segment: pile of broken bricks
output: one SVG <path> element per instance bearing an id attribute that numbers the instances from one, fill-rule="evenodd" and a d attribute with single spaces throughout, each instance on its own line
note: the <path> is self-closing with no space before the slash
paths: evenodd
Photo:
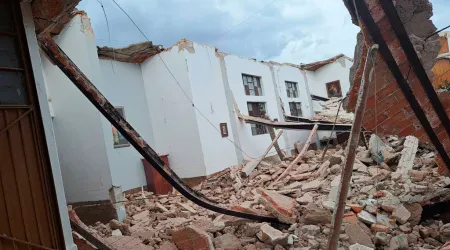
<path id="1" fill-rule="evenodd" d="M 278 249 L 326 249 L 327 241 L 330 235 L 332 212 L 335 206 L 341 171 L 345 158 L 343 148 L 339 145 L 327 151 L 324 161 L 320 161 L 322 150 L 309 150 L 298 164 L 278 184 L 273 181 L 286 170 L 289 160 L 270 165 L 261 165 L 247 176 L 242 175 L 241 166 L 235 166 L 201 183 L 195 189 L 210 199 L 230 209 L 276 217 L 291 226 L 282 227 L 219 214 L 200 207 L 180 195 L 154 195 L 145 191 L 126 196 L 127 217 L 122 223 L 114 220 L 107 224 L 98 223 L 90 229 L 110 241 L 118 241 L 122 236 L 140 240 L 145 249 Z M 359 146 L 347 202 L 347 208 L 340 236 L 340 249 L 450 249 L 450 223 L 443 218 L 422 218 L 423 206 L 432 202 L 448 200 L 450 196 L 450 190 L 445 188 L 450 182 L 450 178 L 438 175 L 434 160 L 436 154 L 430 146 L 418 142 L 417 138 L 410 136 L 403 138 L 392 136 L 381 139 L 373 134 L 369 142 L 369 149 Z"/>
<path id="2" fill-rule="evenodd" d="M 343 107 L 344 106 L 339 103 L 344 99 L 342 98 L 331 98 L 331 99 L 327 101 L 323 101 L 319 102 L 319 104 L 321 108 L 321 110 L 317 111 L 314 112 L 316 113 L 312 118 L 312 120 L 316 121 L 335 122 L 339 124 L 352 124 L 354 119 L 354 114 L 350 112 L 345 111 Z M 338 115 L 336 120 L 336 117 L 337 113 Z"/>

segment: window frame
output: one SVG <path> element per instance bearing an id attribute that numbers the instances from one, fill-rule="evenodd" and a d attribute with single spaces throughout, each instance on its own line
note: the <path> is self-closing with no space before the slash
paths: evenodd
<path id="1" fill-rule="evenodd" d="M 303 117 L 302 107 L 302 103 L 300 102 L 289 102 L 289 107 L 291 116 L 299 117 Z M 293 107 L 294 107 L 296 111 L 294 113 L 293 111 Z"/>
<path id="2" fill-rule="evenodd" d="M 298 83 L 298 82 L 289 81 L 285 81 L 285 84 L 287 96 L 289 98 L 299 98 Z M 291 96 L 291 92 L 290 89 L 293 89 L 288 87 L 289 85 L 293 86 L 294 91 L 293 94 L 292 92 L 293 96 Z"/>
<path id="3" fill-rule="evenodd" d="M 117 129 L 112 125 L 111 124 L 112 129 L 113 143 L 113 147 L 116 148 L 130 147 L 131 145 L 125 138 L 121 141 L 122 138 L 119 137 L 123 137 Z M 115 108 L 119 114 L 121 114 L 124 119 L 126 119 L 125 109 L 124 106 L 115 106 Z M 115 138 L 114 140 L 115 135 L 114 132 L 119 133 L 116 135 L 120 138 L 118 138 L 119 142 L 118 144 L 115 144 Z M 124 139 L 127 142 L 123 142 Z"/>
<path id="4" fill-rule="evenodd" d="M 262 85 L 262 80 L 260 76 L 257 76 L 249 74 L 242 73 L 241 75 L 244 88 L 244 92 L 246 96 L 262 96 L 264 95 L 264 91 Z M 253 80 L 249 82 L 249 79 Z"/>
<path id="5" fill-rule="evenodd" d="M 258 102 L 250 101 L 252 102 L 247 102 L 247 107 L 249 116 L 256 117 L 263 117 L 267 114 L 266 103 L 267 102 Z M 250 124 L 251 126 L 251 132 L 253 136 L 268 134 L 268 130 L 266 126 L 258 124 Z M 256 114 L 252 112 L 254 112 L 254 108 L 253 104 L 258 106 L 258 110 L 259 116 Z M 263 104 L 263 108 L 262 110 L 260 104 Z"/>

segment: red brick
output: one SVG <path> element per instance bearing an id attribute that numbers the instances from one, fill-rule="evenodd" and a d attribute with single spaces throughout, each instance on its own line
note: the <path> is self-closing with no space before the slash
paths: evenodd
<path id="1" fill-rule="evenodd" d="M 172 233 L 172 241 L 174 242 L 178 249 L 183 250 L 195 250 L 199 249 L 204 250 L 213 250 L 214 248 L 212 241 L 212 239 L 210 235 L 204 231 L 194 226 L 189 226 L 180 230 L 179 230 Z"/>
<path id="2" fill-rule="evenodd" d="M 415 131 L 415 129 L 413 125 L 411 123 L 411 125 L 402 130 L 398 135 L 403 136 L 407 136 L 413 134 Z"/>
<path id="3" fill-rule="evenodd" d="M 377 96 L 378 97 L 382 97 L 387 96 L 394 93 L 398 88 L 398 86 L 391 84 L 382 89 L 378 91 Z"/>
<path id="4" fill-rule="evenodd" d="M 420 141 L 420 138 L 424 135 L 426 136 L 425 130 L 422 128 L 417 130 L 416 131 L 414 134 L 415 137 L 419 138 Z"/>
<path id="5" fill-rule="evenodd" d="M 365 0 L 366 4 L 368 9 L 371 10 L 376 6 L 379 4 L 378 0 Z"/>
<path id="6" fill-rule="evenodd" d="M 276 217 L 281 221 L 287 223 L 293 224 L 296 220 L 295 216 L 295 212 L 296 201 L 288 196 L 282 195 L 276 192 L 272 191 L 265 190 L 259 187 L 258 191 L 261 195 L 260 197 L 260 201 L 265 207 L 268 210 Z"/>
<path id="7" fill-rule="evenodd" d="M 387 110 L 388 115 L 391 116 L 395 114 L 401 110 L 409 105 L 409 103 L 405 100 L 407 99 L 403 99 L 398 101 L 394 104 L 395 105 L 390 106 Z"/>

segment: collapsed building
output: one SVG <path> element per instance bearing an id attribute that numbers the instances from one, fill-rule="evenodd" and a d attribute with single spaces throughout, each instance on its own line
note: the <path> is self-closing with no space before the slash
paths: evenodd
<path id="1" fill-rule="evenodd" d="M 304 65 L 290 65 L 250 60 L 218 52 L 215 48 L 184 40 L 165 50 L 150 43 L 137 44 L 122 49 L 96 48 L 94 35 L 87 16 L 81 12 L 72 12 L 75 3 L 68 1 L 1 2 L 6 31 L 0 33 L 20 49 L 10 51 L 13 59 L 0 72 L 14 72 L 5 89 L 10 95 L 1 98 L 2 126 L 0 132 L 3 152 L 1 177 L 0 246 L 4 248 L 76 249 L 73 240 L 83 249 L 325 249 L 333 227 L 332 212 L 341 201 L 337 200 L 339 184 L 347 154 L 341 145 L 328 149 L 309 150 L 318 129 L 328 136 L 332 127 L 338 130 L 351 127 L 352 116 L 337 117 L 329 114 L 342 108 L 332 99 L 316 117 L 314 100 L 324 100 L 324 92 L 330 97 L 342 96 L 346 88 L 341 82 L 348 81 L 349 95 L 343 106 L 348 110 L 354 110 L 362 76 L 365 52 L 374 42 L 380 46 L 364 119 L 364 129 L 372 132 L 368 145 L 359 147 L 346 203 L 344 225 L 339 237 L 339 247 L 346 249 L 449 249 L 450 225 L 446 217 L 450 179 L 442 174 L 447 170 L 448 120 L 445 110 L 448 93 L 442 87 L 436 93 L 431 84 L 432 70 L 441 42 L 431 21 L 431 5 L 425 1 L 383 1 L 345 1 L 354 20 L 361 28 L 349 81 L 346 75 L 341 79 L 335 73 L 321 74 L 335 67 L 344 73 L 351 61 L 342 55 L 320 62 Z M 140 155 L 179 192 L 160 195 L 139 188 L 146 184 Z M 169 150 L 180 145 L 197 152 L 201 163 L 189 165 L 195 174 L 182 168 L 181 160 L 171 160 Z M 278 139 L 285 152 L 278 153 L 282 162 L 263 161 L 262 157 L 275 150 Z M 175 91 L 167 83 L 178 83 L 192 105 L 181 104 L 182 95 L 170 96 Z M 229 137 L 245 152 L 253 150 L 258 159 L 245 159 L 234 146 L 224 142 Z M 195 176 L 209 176 L 192 189 L 179 178 Z M 211 121 L 220 125 L 218 133 L 210 133 L 195 107 Z M 275 138 L 267 134 L 271 128 L 310 130 L 278 132 Z M 82 214 L 88 210 L 97 211 L 85 225 Z M 91 201 L 66 208 L 66 197 L 73 201 Z M 231 156 L 227 158 L 215 149 L 224 147 Z M 185 140 L 176 140 L 178 129 L 184 132 Z M 293 153 L 291 140 L 302 142 Z M 156 119 L 150 115 L 159 109 L 163 110 Z M 165 61 L 183 66 L 172 69 Z M 164 74 L 167 65 L 176 74 Z M 259 103 L 267 103 L 267 111 L 263 110 Z M 162 129 L 160 133 L 150 133 L 156 127 Z M 145 84 L 158 87 L 156 93 Z M 138 134 L 127 120 L 143 134 Z M 69 80 L 84 94 L 78 93 Z M 130 190 L 124 197 L 122 188 Z M 207 106 L 208 113 L 199 108 Z M 333 124 L 334 120 L 347 124 Z"/>

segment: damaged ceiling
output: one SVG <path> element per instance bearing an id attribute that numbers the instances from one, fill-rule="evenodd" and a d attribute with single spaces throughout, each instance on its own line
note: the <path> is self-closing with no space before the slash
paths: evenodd
<path id="1" fill-rule="evenodd" d="M 349 60 L 353 62 L 353 59 L 352 59 L 348 57 L 343 54 L 339 54 L 335 56 L 326 60 L 320 61 L 315 62 L 307 64 L 301 64 L 301 69 L 312 71 L 315 71 L 326 65 L 333 63 L 338 60 L 342 58 L 348 59 Z"/>
<path id="2" fill-rule="evenodd" d="M 163 50 L 162 45 L 153 45 L 153 43 L 149 41 L 150 42 L 144 42 L 140 43 L 132 44 L 123 48 L 113 48 L 105 46 L 103 47 L 97 47 L 97 50 L 99 58 L 102 59 L 114 60 L 122 62 L 133 63 L 138 64 L 143 62 L 147 59 L 157 54 Z"/>

